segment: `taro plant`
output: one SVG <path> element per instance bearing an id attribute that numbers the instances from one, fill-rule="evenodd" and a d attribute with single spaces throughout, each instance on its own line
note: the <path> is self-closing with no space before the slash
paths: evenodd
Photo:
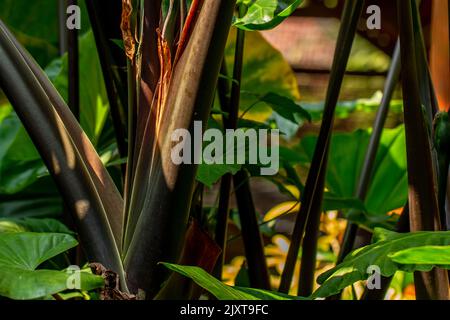
<path id="1" fill-rule="evenodd" d="M 320 115 L 321 129 L 317 137 L 304 137 L 296 147 L 286 143 L 280 147 L 280 172 L 274 176 L 264 176 L 290 198 L 288 211 L 272 213 L 259 221 L 250 181 L 264 164 L 215 163 L 177 164 L 172 159 L 174 143 L 171 133 L 181 129 L 195 137 L 196 123 L 223 133 L 235 129 L 280 129 L 286 142 L 299 126 L 313 119 L 313 113 L 300 106 L 296 80 L 285 60 L 256 32 L 276 27 L 298 8 L 302 0 L 151 0 L 110 1 L 107 8 L 101 0 L 85 0 L 59 4 L 59 29 L 47 29 L 53 40 L 46 44 L 23 35 L 12 13 L 6 23 L 0 20 L 0 86 L 11 106 L 0 107 L 0 212 L 9 218 L 0 220 L 0 296 L 16 299 L 52 298 L 61 299 L 98 297 L 104 299 L 197 299 L 202 293 L 200 286 L 219 299 L 258 299 L 297 300 L 321 298 L 337 299 L 344 289 L 368 278 L 367 267 L 378 266 L 382 277 L 382 289 L 365 291 L 363 299 L 382 299 L 396 271 L 413 272 L 417 299 L 448 299 L 449 235 L 446 201 L 450 140 L 448 113 L 439 111 L 428 69 L 418 5 L 414 0 L 397 0 L 399 37 L 372 130 L 332 135 L 341 87 L 364 4 L 362 0 L 345 1 L 326 98 Z M 322 212 L 337 209 L 348 222 L 335 267 L 315 278 Z M 272 284 L 262 232 L 270 221 L 297 212 L 278 286 Z M 229 236 L 230 198 L 236 197 L 237 213 L 246 262 L 247 285 L 227 286 L 221 280 Z M 404 126 L 383 129 L 400 75 L 402 81 Z M 79 5 L 89 31 L 66 30 L 65 4 Z M 90 264 L 80 270 L 80 285 L 74 289 L 67 280 L 67 260 L 78 265 Z M 219 183 L 216 206 L 207 209 L 204 202 L 205 189 Z M 300 273 L 296 293 L 291 290 L 295 269 L 300 259 Z M 42 216 L 62 219 L 75 228 L 76 234 L 56 220 L 37 218 Z M 4 1 L 3 10 L 14 13 L 12 1 Z M 250 149 L 231 150 L 250 158 Z M 386 214 L 403 206 L 401 217 Z M 202 151 L 202 146 L 192 146 L 192 155 Z M 363 241 L 356 242 L 357 235 L 365 235 Z M 269 71 L 279 77 L 264 77 Z M 316 281 L 322 285 L 314 291 Z"/>
<path id="2" fill-rule="evenodd" d="M 167 281 L 169 270 L 158 263 L 187 261 L 213 271 L 220 250 L 208 236 L 202 238 L 202 232 L 195 222 L 189 222 L 195 215 L 197 189 L 202 185 L 196 181 L 196 165 L 176 165 L 171 159 L 173 143 L 170 133 L 177 129 L 193 130 L 194 120 L 206 125 L 213 103 L 220 69 L 231 24 L 247 30 L 266 29 L 276 26 L 297 8 L 301 1 L 239 2 L 239 18 L 233 18 L 236 1 L 137 1 L 133 0 L 115 1 L 105 9 L 101 1 L 87 0 L 83 9 L 89 16 L 92 32 L 78 38 L 76 30 L 66 30 L 64 4 L 60 10 L 59 50 L 68 54 L 48 67 L 46 74 L 5 23 L 0 22 L 1 87 L 27 132 L 55 183 L 64 203 L 63 210 L 74 224 L 87 261 L 101 264 L 101 269 L 118 274 L 120 297 L 152 298 L 156 296 L 172 297 L 178 294 L 171 287 L 171 280 Z M 103 103 L 85 98 L 83 70 L 79 70 L 83 52 L 85 37 L 95 38 L 96 50 L 104 82 L 97 90 L 103 90 L 109 104 L 110 120 L 105 116 Z M 46 240 L 50 242 L 36 262 L 30 263 L 31 271 L 45 260 L 74 246 L 76 241 L 69 235 L 70 245 L 51 247 L 53 234 L 48 233 Z M 233 84 L 230 106 L 221 105 L 223 109 L 235 109 L 224 117 L 235 128 L 239 97 Z M 255 216 L 248 216 L 250 241 L 260 237 Z M 111 153 L 118 155 L 119 172 L 105 166 L 105 156 L 111 158 Z M 102 149 L 102 158 L 95 149 L 112 136 L 114 140 L 113 148 Z M 197 241 L 212 250 L 207 258 L 191 244 Z M 6 235 L 9 241 L 24 241 L 20 238 L 33 235 L 19 232 Z M 11 298 L 45 297 L 45 291 L 29 296 L 10 293 L 3 294 Z M 294 104 L 295 111 L 307 115 L 300 107 Z M 103 125 L 112 133 L 101 135 Z M 33 274 L 45 283 L 39 270 Z M 62 70 L 69 72 L 68 82 Z M 9 289 L 13 283 L 4 283 Z M 97 117 L 93 123 L 89 116 Z M 9 11 L 13 7 L 6 2 Z"/>

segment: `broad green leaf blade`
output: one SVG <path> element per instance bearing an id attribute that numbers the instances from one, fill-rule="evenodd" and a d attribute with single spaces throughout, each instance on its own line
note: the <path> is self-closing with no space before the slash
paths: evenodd
<path id="1" fill-rule="evenodd" d="M 41 264 L 51 258 L 70 249 L 77 245 L 77 241 L 71 236 L 66 234 L 48 233 L 38 233 L 25 232 L 21 233 L 0 233 L 0 296 L 7 297 L 13 299 L 35 299 L 56 293 L 68 289 L 69 279 L 70 273 L 62 271 L 50 270 L 34 270 Z M 90 290 L 103 286 L 103 278 L 91 274 L 80 272 L 81 288 L 86 290 Z"/>
<path id="2" fill-rule="evenodd" d="M 9 268 L 5 268 L 0 264 L 0 296 L 2 296 L 17 300 L 27 300 L 40 298 L 60 292 L 64 291 L 68 289 L 67 285 L 70 274 L 63 271 L 49 270 L 39 270 L 31 271 L 13 267 Z M 80 288 L 87 291 L 102 287 L 104 283 L 103 279 L 99 276 L 83 272 L 80 272 Z"/>
<path id="3" fill-rule="evenodd" d="M 450 266 L 450 246 L 422 246 L 403 250 L 390 254 L 389 257 L 391 259 L 395 262 L 401 264 L 422 264 L 445 265 Z"/>
<path id="4" fill-rule="evenodd" d="M 385 129 L 382 135 L 374 166 L 374 175 L 365 202 L 365 206 L 370 216 L 385 216 L 389 211 L 397 209 L 403 206 L 407 199 L 407 183 L 406 160 L 404 127 L 400 126 L 394 129 Z M 337 133 L 332 136 L 326 181 L 327 187 L 333 195 L 339 198 L 349 198 L 353 197 L 370 136 L 370 130 L 358 130 L 352 133 Z M 297 161 L 309 163 L 311 161 L 317 139 L 315 136 L 309 136 L 302 139 L 297 149 L 298 155 Z"/>
<path id="5" fill-rule="evenodd" d="M 312 119 L 310 114 L 304 109 L 300 105 L 296 104 L 293 100 L 275 93 L 270 92 L 262 97 L 260 101 L 264 102 L 271 106 L 273 110 L 277 113 L 282 117 L 294 123 L 298 124 L 306 120 L 311 121 Z"/>
<path id="6" fill-rule="evenodd" d="M 0 234 L 0 265 L 14 267 L 29 270 L 35 270 L 40 264 L 49 259 L 76 246 L 77 242 L 73 236 L 56 233 L 38 233 L 24 232 L 26 233 L 9 234 Z"/>
<path id="7" fill-rule="evenodd" d="M 37 181 L 15 194 L 0 194 L 0 217 L 4 218 L 11 217 L 17 218 L 30 217 L 58 217 L 62 212 L 62 200 L 51 177 L 49 175 L 38 179 Z"/>
<path id="8" fill-rule="evenodd" d="M 0 3 L 0 17 L 10 28 L 19 40 L 35 58 L 41 66 L 47 65 L 50 61 L 58 56 L 59 35 L 58 34 L 58 4 L 53 0 L 42 0 L 38 1 L 20 0 L 2 0 Z M 89 26 L 88 16 L 85 10 L 84 1 L 79 3 L 81 10 L 81 33 L 85 32 Z"/>
<path id="9" fill-rule="evenodd" d="M 259 32 L 246 33 L 242 78 L 241 84 L 240 111 L 244 111 L 251 107 L 244 116 L 248 119 L 262 122 L 268 119 L 273 113 L 271 106 L 264 102 L 259 101 L 260 97 L 272 92 L 276 93 L 293 101 L 300 101 L 300 95 L 297 80 L 295 75 L 290 66 L 281 53 L 268 43 Z M 236 30 L 232 29 L 229 36 L 225 52 L 226 62 L 228 66 L 232 66 L 234 61 L 234 54 L 236 34 Z M 215 109 L 220 109 L 216 100 L 216 105 Z"/>
<path id="10" fill-rule="evenodd" d="M 407 272 L 420 271 L 430 271 L 435 265 L 431 259 L 424 264 L 403 264 L 395 262 L 391 257 L 393 255 L 404 250 L 427 246 L 450 246 L 450 232 L 421 232 L 402 234 L 376 228 L 374 234 L 374 243 L 365 247 L 355 250 L 346 257 L 342 263 L 330 270 L 320 275 L 317 281 L 322 286 L 311 296 L 314 298 L 321 297 L 325 297 L 336 294 L 346 287 L 357 281 L 367 279 L 369 275 L 367 272 L 368 266 L 378 266 L 382 275 L 387 277 L 392 276 L 395 272 L 399 270 Z M 439 267 L 450 267 L 444 265 Z"/>
<path id="11" fill-rule="evenodd" d="M 95 40 L 92 31 L 88 31 L 85 35 L 81 36 L 79 41 L 80 51 L 79 61 L 80 65 L 80 78 L 84 80 L 80 82 L 80 120 L 82 128 L 90 139 L 94 146 L 97 145 L 101 133 L 108 115 L 108 102 L 101 69 L 96 47 Z M 66 53 L 63 57 L 52 61 L 45 71 L 56 88 L 67 103 L 68 99 L 68 57 Z"/>
<path id="12" fill-rule="evenodd" d="M 2 115 L 0 118 L 0 181 L 2 182 L 0 186 L 0 194 L 11 194 L 16 193 L 35 181 L 37 177 L 47 172 L 44 165 L 41 160 L 39 155 L 32 143 L 26 132 L 21 124 L 19 119 L 12 109 L 10 105 L 0 106 L 2 110 Z"/>
<path id="13" fill-rule="evenodd" d="M 164 263 L 160 263 L 169 269 L 187 277 L 191 279 L 203 288 L 210 292 L 219 300 L 302 300 L 305 298 L 295 297 L 270 291 L 250 288 L 228 286 L 209 274 L 204 270 L 198 267 L 190 266 L 182 266 L 174 264 Z"/>
<path id="14" fill-rule="evenodd" d="M 241 29 L 250 31 L 255 30 L 266 30 L 274 28 L 282 22 L 294 12 L 302 2 L 302 0 L 243 0 L 241 2 L 248 6 L 248 10 L 244 16 L 235 20 L 234 25 L 235 26 Z"/>
<path id="15" fill-rule="evenodd" d="M 323 209 L 327 211 L 337 210 L 350 209 L 357 209 L 363 211 L 367 210 L 366 209 L 363 202 L 359 199 L 355 198 L 341 198 L 330 195 L 326 193 L 324 194 L 323 205 Z"/>
<path id="16" fill-rule="evenodd" d="M 198 169 L 196 179 L 200 182 L 204 184 L 209 187 L 211 187 L 224 175 L 228 173 L 235 174 L 241 169 L 242 165 L 234 164 L 207 164 L 203 163 L 198 166 Z"/>
<path id="17" fill-rule="evenodd" d="M 23 232 L 30 231 L 28 232 L 53 233 L 59 233 L 73 235 L 75 234 L 69 228 L 59 221 L 55 219 L 45 218 L 24 218 L 20 219 L 16 218 L 10 218 L 8 219 L 0 219 L 0 234 L 2 231 L 2 225 L 5 230 L 10 230 L 9 232 Z"/>

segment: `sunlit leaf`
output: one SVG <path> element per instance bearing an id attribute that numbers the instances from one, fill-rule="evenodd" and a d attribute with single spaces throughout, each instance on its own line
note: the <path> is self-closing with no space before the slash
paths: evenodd
<path id="1" fill-rule="evenodd" d="M 245 118 L 262 122 L 266 120 L 272 115 L 273 111 L 271 107 L 267 103 L 259 101 L 260 97 L 272 92 L 292 100 L 293 101 L 300 101 L 300 94 L 296 77 L 289 64 L 284 58 L 282 54 L 268 43 L 259 32 L 246 33 L 245 40 L 243 72 L 241 83 L 241 89 L 240 110 L 243 112 L 250 108 L 246 113 Z M 227 66 L 233 66 L 236 34 L 236 30 L 232 29 L 228 38 L 225 54 Z"/>
<path id="2" fill-rule="evenodd" d="M 383 216 L 387 213 L 404 205 L 407 199 L 407 180 L 404 126 L 393 129 L 384 129 L 374 167 L 374 175 L 364 203 L 368 213 L 374 215 Z M 350 198 L 354 195 L 370 136 L 370 130 L 358 130 L 352 133 L 337 133 L 332 136 L 331 147 L 327 171 L 326 185 L 330 192 L 338 198 Z M 308 159 L 307 163 L 311 161 L 317 137 L 309 136 L 302 139 L 297 150 L 301 159 Z"/>
<path id="3" fill-rule="evenodd" d="M 247 5 L 248 9 L 244 16 L 235 20 L 234 25 L 235 26 L 244 30 L 266 30 L 274 28 L 282 22 L 293 13 L 302 2 L 302 0 L 241 0 L 240 3 Z"/>
<path id="4" fill-rule="evenodd" d="M 450 265 L 450 246 L 420 246 L 422 247 L 411 248 L 399 251 L 389 255 L 389 256 L 394 262 L 402 264 L 423 264 L 430 265 L 428 264 L 439 265 Z"/>
<path id="5" fill-rule="evenodd" d="M 424 264 L 406 264 L 398 263 L 391 258 L 404 250 L 418 248 L 425 246 L 450 246 L 450 232 L 419 232 L 402 234 L 378 228 L 376 228 L 374 234 L 373 244 L 363 247 L 352 252 L 346 257 L 342 263 L 328 271 L 320 275 L 317 281 L 321 284 L 320 288 L 313 294 L 313 297 L 324 297 L 336 294 L 346 287 L 360 280 L 365 280 L 369 277 L 368 266 L 377 266 L 380 270 L 381 275 L 388 277 L 391 276 L 398 270 L 409 272 L 418 271 L 430 271 L 435 265 L 436 260 L 431 260 Z M 400 254 L 400 258 L 405 257 L 405 253 Z M 446 265 L 439 267 L 450 267 Z"/>
<path id="6" fill-rule="evenodd" d="M 190 278 L 200 286 L 207 290 L 220 300 L 303 300 L 303 298 L 291 296 L 270 291 L 257 289 L 240 287 L 234 286 L 234 287 L 226 285 L 206 272 L 202 268 L 191 266 L 183 266 L 166 263 L 161 263 L 167 268 Z"/>

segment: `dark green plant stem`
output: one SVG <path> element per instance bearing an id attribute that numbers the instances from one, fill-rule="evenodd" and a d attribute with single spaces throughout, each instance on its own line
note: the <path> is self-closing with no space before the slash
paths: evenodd
<path id="1" fill-rule="evenodd" d="M 408 172 L 410 217 L 411 231 L 433 231 L 439 228 L 439 212 L 436 188 L 430 142 L 430 131 L 427 125 L 421 101 L 416 52 L 417 47 L 415 35 L 418 31 L 414 29 L 413 16 L 413 1 L 397 0 L 398 9 L 401 47 L 403 93 Z M 448 274 L 443 270 L 436 268 L 429 272 L 418 272 L 414 273 L 417 299 L 448 299 Z"/>
<path id="2" fill-rule="evenodd" d="M 248 266 L 250 285 L 253 287 L 263 289 L 270 289 L 270 284 L 262 239 L 259 228 L 254 204 L 249 181 L 249 174 L 245 171 L 241 169 L 233 178 L 234 184 L 234 188 L 239 214 L 246 257 Z M 236 39 L 235 56 L 233 72 L 233 81 L 231 87 L 229 114 L 225 123 L 227 129 L 236 129 L 237 125 L 239 109 L 243 62 L 245 38 L 245 31 L 237 28 Z M 245 8 L 242 4 L 239 9 L 239 16 L 244 15 Z"/>
<path id="3" fill-rule="evenodd" d="M 256 212 L 250 187 L 248 181 L 249 177 L 246 171 L 240 170 L 234 177 L 234 188 L 239 214 L 241 226 L 241 233 L 246 254 L 250 286 L 262 289 L 270 289 L 270 282 L 264 253 L 264 249 L 261 235 L 256 217 Z"/>
<path id="4" fill-rule="evenodd" d="M 80 121 L 80 90 L 79 55 L 79 51 L 78 30 L 75 28 L 67 31 L 68 33 L 67 40 L 68 38 L 68 103 L 69 107 L 77 120 Z M 77 0 L 68 0 L 68 6 L 77 5 Z"/>
<path id="5" fill-rule="evenodd" d="M 124 274 L 119 252 L 102 200 L 99 196 L 99 192 L 94 175 L 94 170 L 80 150 L 82 146 L 93 150 L 92 145 L 83 145 L 82 131 L 77 122 L 70 111 L 44 74 L 25 52 L 4 25 L 0 21 L 0 86 L 6 94 L 30 136 L 56 183 L 66 204 L 73 216 L 85 251 L 89 260 L 99 262 L 119 274 L 120 278 L 124 281 Z"/>
<path id="6" fill-rule="evenodd" d="M 199 13 L 199 17 L 185 49 L 173 71 L 171 82 L 160 129 L 163 134 L 158 135 L 158 151 L 152 163 L 153 173 L 148 182 L 147 200 L 144 204 L 131 242 L 125 257 L 125 266 L 129 285 L 132 292 L 142 291 L 147 299 L 153 298 L 158 292 L 170 273 L 157 263 L 162 261 L 177 262 L 179 258 L 185 236 L 192 195 L 195 185 L 196 165 L 175 165 L 170 158 L 172 149 L 171 132 L 180 128 L 189 129 L 192 135 L 194 121 L 201 121 L 205 124 L 210 113 L 216 87 L 219 71 L 236 1 L 228 0 L 221 1 L 205 1 Z"/>
<path id="7" fill-rule="evenodd" d="M 126 86 L 119 74 L 120 66 L 125 64 L 126 58 L 122 49 L 120 62 L 116 62 L 113 52 L 113 46 L 117 46 L 106 35 L 112 33 L 110 29 L 117 29 L 115 33 L 120 37 L 120 3 L 109 3 L 107 12 L 102 11 L 102 16 L 98 13 L 105 8 L 96 0 L 86 0 L 86 4 L 95 40 L 101 66 L 110 108 L 111 117 L 120 158 L 126 158 L 127 154 L 127 143 L 126 139 L 127 135 L 127 118 L 125 109 L 127 93 Z M 125 176 L 126 164 L 122 164 L 122 174 Z M 119 8 L 110 8 L 118 5 Z"/>
<path id="8" fill-rule="evenodd" d="M 314 285 L 317 256 L 317 243 L 319 235 L 320 221 L 322 210 L 323 192 L 316 192 L 313 201 L 311 212 L 319 212 L 319 214 L 311 215 L 307 222 L 305 234 L 302 247 L 302 252 L 300 272 L 298 287 L 298 296 L 309 296 L 312 294 Z M 323 186 L 325 183 L 325 169 L 323 166 L 319 176 L 318 184 Z M 326 156 L 325 163 L 327 160 Z"/>
<path id="9" fill-rule="evenodd" d="M 221 179 L 219 201 L 217 212 L 217 219 L 215 231 L 215 235 L 214 240 L 222 250 L 217 262 L 216 266 L 214 270 L 214 276 L 219 279 L 222 279 L 222 273 L 225 256 L 226 244 L 229 210 L 230 194 L 232 179 L 232 175 L 228 173 L 224 175 Z"/>
<path id="10" fill-rule="evenodd" d="M 127 58 L 127 73 L 128 77 L 127 81 L 128 103 L 128 112 L 127 116 L 128 122 L 127 128 L 128 138 L 127 162 L 124 189 L 125 206 L 124 213 L 124 226 L 125 226 L 123 242 L 122 243 L 123 251 L 126 252 L 133 233 L 129 222 L 131 217 L 130 210 L 130 201 L 133 183 L 134 182 L 135 170 L 134 166 L 135 156 L 134 152 L 135 150 L 137 114 L 137 96 L 135 70 L 134 63 Z"/>
<path id="11" fill-rule="evenodd" d="M 222 251 L 218 259 L 213 273 L 216 278 L 221 279 L 225 254 L 226 245 L 229 210 L 230 195 L 232 179 L 234 179 L 230 173 L 224 175 L 221 179 L 219 199 L 214 240 L 222 250 Z M 219 101 L 222 111 L 227 113 L 229 116 L 230 101 L 229 97 L 230 93 L 230 87 L 228 79 L 219 76 L 217 89 Z M 220 73 L 221 75 L 226 77 L 228 73 L 225 59 L 223 58 Z M 223 115 L 223 128 L 229 128 L 230 125 L 228 116 Z"/>
<path id="12" fill-rule="evenodd" d="M 320 179 L 320 171 L 327 166 L 325 161 L 331 135 L 334 118 L 334 114 L 341 86 L 356 30 L 357 24 L 362 11 L 364 1 L 360 0 L 354 1 L 346 1 L 341 21 L 341 25 L 330 78 L 325 105 L 321 128 L 305 186 L 304 192 L 302 196 L 302 205 L 296 219 L 292 236 L 291 242 L 281 280 L 279 291 L 285 293 L 289 291 L 300 247 L 305 229 L 306 222 L 310 217 L 311 213 L 314 216 L 320 214 L 320 210 L 313 213 L 311 209 L 316 209 L 320 207 L 313 203 L 316 196 L 316 192 L 323 192 L 323 185 L 319 185 Z"/>
<path id="13" fill-rule="evenodd" d="M 58 0 L 58 34 L 59 54 L 60 56 L 64 55 L 67 51 L 67 25 L 66 27 L 67 15 L 66 10 L 67 8 L 67 4 L 66 0 Z"/>
<path id="14" fill-rule="evenodd" d="M 370 182 L 373 175 L 373 171 L 377 153 L 379 147 L 380 141 L 388 113 L 390 104 L 394 90 L 399 80 L 401 63 L 400 58 L 400 45 L 398 40 L 394 51 L 390 68 L 389 69 L 384 88 L 384 94 L 375 118 L 372 132 L 363 164 L 360 175 L 356 192 L 356 197 L 363 201 L 364 201 L 370 186 Z M 343 241 L 336 264 L 340 264 L 347 255 L 353 250 L 358 228 L 358 225 L 350 222 L 346 229 Z"/>

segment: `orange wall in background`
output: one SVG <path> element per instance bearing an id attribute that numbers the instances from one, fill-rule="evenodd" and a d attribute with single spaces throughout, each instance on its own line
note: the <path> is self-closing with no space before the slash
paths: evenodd
<path id="1" fill-rule="evenodd" d="M 430 67 L 434 85 L 441 110 L 448 110 L 450 107 L 450 49 L 449 40 L 448 17 L 448 0 L 433 0 L 432 7 L 432 21 L 431 36 L 430 59 Z"/>

